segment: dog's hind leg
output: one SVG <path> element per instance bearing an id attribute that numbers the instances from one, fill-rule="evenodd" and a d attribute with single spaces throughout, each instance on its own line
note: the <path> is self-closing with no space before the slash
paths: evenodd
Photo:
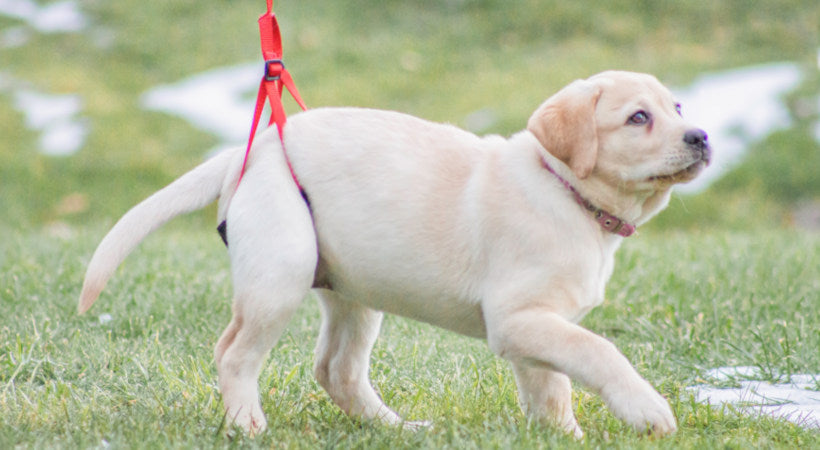
<path id="1" fill-rule="evenodd" d="M 532 366 L 524 362 L 513 363 L 513 368 L 519 392 L 520 405 L 528 416 L 535 420 L 553 424 L 558 426 L 578 439 L 583 438 L 583 433 L 577 422 L 572 410 L 571 397 L 571 383 L 569 378 L 564 374 L 545 368 Z"/>
<path id="2" fill-rule="evenodd" d="M 266 357 L 311 286 L 317 261 L 316 239 L 308 209 L 286 170 L 263 148 L 254 148 L 255 163 L 245 176 L 237 190 L 227 215 L 227 233 L 234 285 L 233 318 L 217 344 L 215 352 L 219 381 L 228 420 L 252 434 L 262 431 L 267 424 L 261 408 L 258 390 L 258 374 Z"/>
<path id="3" fill-rule="evenodd" d="M 406 422 L 395 412 L 385 405 L 370 383 L 369 376 L 369 363 L 371 351 L 379 332 L 383 314 L 354 302 L 341 299 L 337 293 L 327 290 L 321 290 L 317 292 L 321 301 L 323 322 L 316 349 L 315 375 L 318 381 L 338 406 L 350 416 L 367 420 L 378 420 L 391 425 L 400 425 L 406 428 L 416 428 L 427 424 L 419 422 Z"/>

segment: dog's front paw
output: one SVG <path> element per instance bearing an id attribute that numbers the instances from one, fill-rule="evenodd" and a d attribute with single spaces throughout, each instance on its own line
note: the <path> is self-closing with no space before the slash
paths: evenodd
<path id="1" fill-rule="evenodd" d="M 611 386 L 609 392 L 602 392 L 602 395 L 614 414 L 640 432 L 647 432 L 658 437 L 667 435 L 675 432 L 677 428 L 676 419 L 666 399 L 662 396 L 645 380 L 639 378 L 628 385 Z"/>

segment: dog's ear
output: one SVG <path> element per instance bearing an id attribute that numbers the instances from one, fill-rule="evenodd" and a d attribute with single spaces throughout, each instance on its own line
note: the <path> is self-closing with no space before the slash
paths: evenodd
<path id="1" fill-rule="evenodd" d="M 587 178 L 595 166 L 598 148 L 597 127 L 595 117 L 595 109 L 602 90 L 598 84 L 585 80 L 577 80 L 564 88 L 545 101 L 533 114 L 528 121 L 527 128 L 538 140 L 547 151 L 570 167 L 579 179 Z"/>

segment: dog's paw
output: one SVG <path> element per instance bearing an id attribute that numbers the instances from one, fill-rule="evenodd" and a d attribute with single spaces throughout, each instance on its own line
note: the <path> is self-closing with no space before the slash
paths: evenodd
<path id="1" fill-rule="evenodd" d="M 403 421 L 400 425 L 402 429 L 409 431 L 419 431 L 425 429 L 432 428 L 433 424 L 432 421 Z"/>
<path id="2" fill-rule="evenodd" d="M 258 406 L 254 407 L 240 408 L 236 410 L 229 409 L 226 414 L 230 423 L 242 430 L 246 434 L 251 437 L 261 434 L 267 428 L 267 423 L 264 414 Z"/>
<path id="3" fill-rule="evenodd" d="M 667 401 L 661 395 L 657 394 L 651 398 L 641 399 L 637 401 L 636 410 L 637 414 L 632 414 L 624 419 L 628 423 L 641 432 L 647 432 L 653 436 L 662 437 L 674 433 L 677 428 L 676 419 Z"/>
<path id="4" fill-rule="evenodd" d="M 648 382 L 639 378 L 626 388 L 617 388 L 606 394 L 602 393 L 604 398 L 616 416 L 627 423 L 640 432 L 647 432 L 655 436 L 661 437 L 675 432 L 677 428 L 676 420 L 673 412 L 666 399 L 657 392 Z"/>
<path id="5" fill-rule="evenodd" d="M 572 435 L 576 440 L 582 440 L 584 436 L 584 432 L 583 431 L 574 419 L 571 423 L 566 423 L 563 425 L 563 429 L 568 435 Z"/>

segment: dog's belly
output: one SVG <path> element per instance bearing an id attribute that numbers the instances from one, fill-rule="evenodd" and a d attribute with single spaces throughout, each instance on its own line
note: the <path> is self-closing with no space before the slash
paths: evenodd
<path id="1" fill-rule="evenodd" d="M 449 297 L 445 294 L 438 295 L 423 288 L 404 288 L 400 289 L 380 283 L 371 287 L 369 283 L 360 280 L 352 283 L 334 282 L 331 290 L 341 295 L 343 299 L 361 304 L 373 309 L 423 322 L 468 336 L 482 338 L 486 337 L 486 331 L 481 307 L 479 303 L 458 298 Z"/>

